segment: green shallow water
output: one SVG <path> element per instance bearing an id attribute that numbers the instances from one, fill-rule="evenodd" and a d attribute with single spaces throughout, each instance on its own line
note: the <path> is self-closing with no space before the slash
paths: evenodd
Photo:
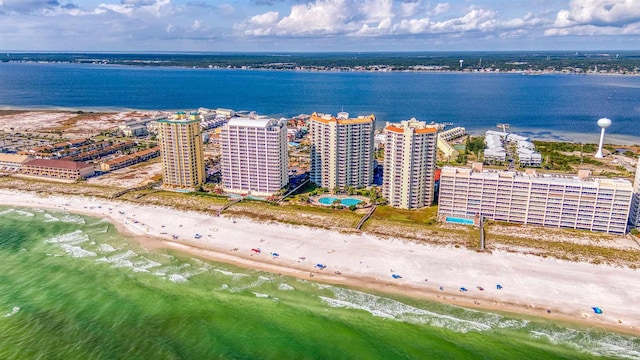
<path id="1" fill-rule="evenodd" d="M 62 212 L 0 207 L 0 359 L 468 359 L 586 359 L 606 357 L 640 359 L 640 339 L 607 332 L 571 329 L 553 324 L 507 317 L 500 315 L 410 299 L 393 298 L 220 264 L 205 262 L 175 253 L 147 251 L 120 234 L 107 221 Z"/>

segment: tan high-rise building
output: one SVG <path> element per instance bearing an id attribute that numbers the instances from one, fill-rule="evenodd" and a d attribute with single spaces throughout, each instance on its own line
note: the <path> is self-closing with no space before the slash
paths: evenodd
<path id="1" fill-rule="evenodd" d="M 371 185 L 373 178 L 375 116 L 371 115 L 366 117 L 350 118 L 348 113 L 340 112 L 336 118 L 330 115 L 314 113 L 310 116 L 309 127 L 311 142 L 311 163 L 310 180 L 319 186 L 332 190 L 336 188 L 344 189 L 350 186 L 358 188 Z"/>
<path id="2" fill-rule="evenodd" d="M 437 146 L 437 128 L 429 126 L 423 121 L 412 119 L 396 124 L 387 123 L 384 132 L 386 136 L 383 185 L 383 193 L 390 206 L 407 209 L 414 209 L 432 205 L 434 198 L 434 176 L 436 164 Z"/>
<path id="3" fill-rule="evenodd" d="M 199 189 L 205 181 L 205 171 L 203 149 L 203 143 L 199 118 L 197 113 L 188 115 L 183 112 L 178 112 L 170 119 L 164 119 L 158 120 L 159 143 L 163 168 L 163 187 L 170 190 L 183 191 L 193 191 Z"/>
<path id="4" fill-rule="evenodd" d="M 260 196 L 271 196 L 288 184 L 288 161 L 286 127 L 285 123 L 274 119 L 233 118 L 223 127 L 220 138 L 222 167 L 221 166 L 223 187 L 225 191 L 229 192 Z"/>

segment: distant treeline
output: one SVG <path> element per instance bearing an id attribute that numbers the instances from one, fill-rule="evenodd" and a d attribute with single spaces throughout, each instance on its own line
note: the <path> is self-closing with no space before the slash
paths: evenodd
<path id="1" fill-rule="evenodd" d="M 640 72 L 640 51 L 574 52 L 555 52 L 486 52 L 374 53 L 283 53 L 269 54 L 263 53 L 171 54 L 77 53 L 9 53 L 2 56 L 0 61 L 57 62 L 80 63 L 99 63 L 125 65 L 199 67 L 281 69 L 305 68 L 312 69 L 353 69 L 402 71 L 403 70 L 439 70 L 459 71 L 475 69 L 510 71 L 557 71 L 579 69 L 583 71 L 626 72 Z"/>

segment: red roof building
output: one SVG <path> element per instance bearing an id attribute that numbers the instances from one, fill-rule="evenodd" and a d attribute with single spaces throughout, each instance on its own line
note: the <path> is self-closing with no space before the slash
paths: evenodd
<path id="1" fill-rule="evenodd" d="M 93 165 L 82 162 L 76 162 L 64 160 L 34 159 L 24 163 L 22 167 L 22 174 L 26 175 L 52 178 L 70 180 L 76 180 L 85 178 L 93 175 L 95 171 Z"/>

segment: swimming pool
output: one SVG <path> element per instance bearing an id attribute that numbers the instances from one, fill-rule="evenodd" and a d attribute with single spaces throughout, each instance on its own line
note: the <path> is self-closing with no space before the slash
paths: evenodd
<path id="1" fill-rule="evenodd" d="M 445 221 L 449 223 L 463 224 L 468 225 L 473 225 L 475 220 L 462 218 L 455 217 L 446 217 Z"/>
<path id="2" fill-rule="evenodd" d="M 339 199 L 341 204 L 341 205 L 348 206 L 360 204 L 359 203 L 363 201 L 355 198 L 341 198 L 343 199 Z M 324 205 L 331 205 L 339 198 L 327 196 L 326 197 L 322 197 L 318 199 L 318 202 Z"/>

